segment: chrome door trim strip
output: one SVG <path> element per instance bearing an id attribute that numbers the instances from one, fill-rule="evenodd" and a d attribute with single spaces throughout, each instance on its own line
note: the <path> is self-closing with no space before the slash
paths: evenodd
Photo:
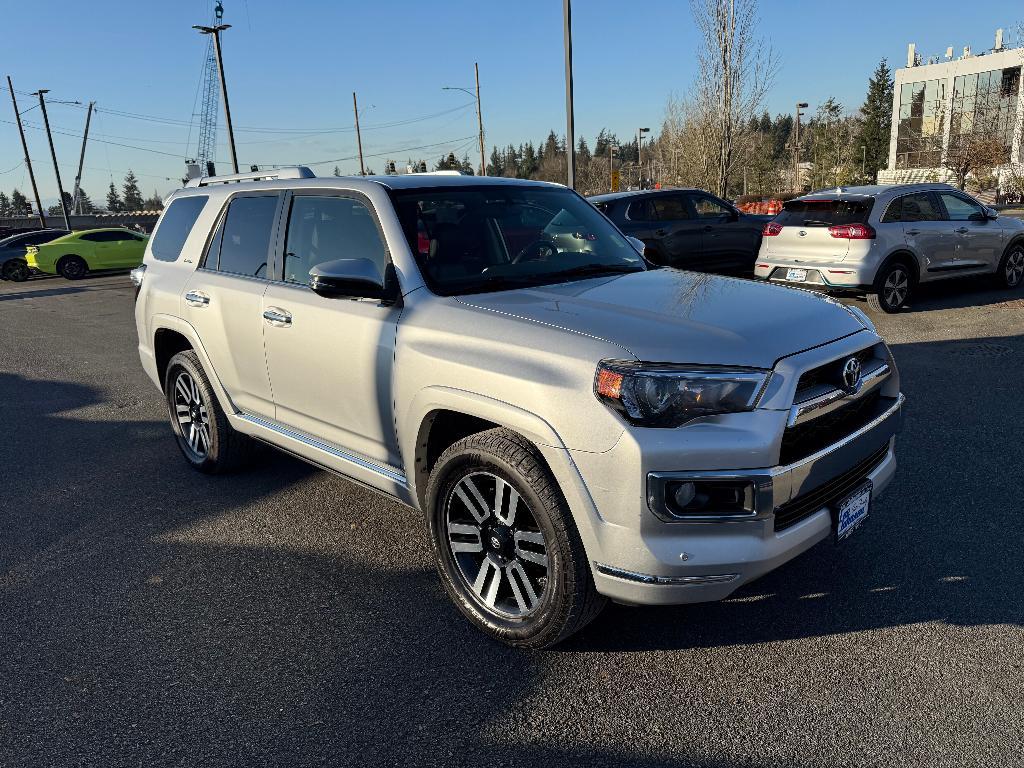
<path id="1" fill-rule="evenodd" d="M 239 411 L 236 416 L 255 425 L 272 431 L 328 454 L 333 457 L 364 470 L 372 472 L 404 487 L 407 483 L 405 474 L 392 467 L 380 465 L 324 443 L 265 419 Z"/>

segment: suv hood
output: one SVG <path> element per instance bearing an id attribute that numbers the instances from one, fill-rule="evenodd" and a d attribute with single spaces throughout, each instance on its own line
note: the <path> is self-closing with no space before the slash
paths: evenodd
<path id="1" fill-rule="evenodd" d="M 456 297 L 464 304 L 603 339 L 620 346 L 636 358 L 644 361 L 713 365 L 738 365 L 770 369 L 778 359 L 865 329 L 865 325 L 850 311 L 832 299 L 811 292 L 749 281 L 664 268 L 650 271 L 588 279 L 540 287 Z"/>

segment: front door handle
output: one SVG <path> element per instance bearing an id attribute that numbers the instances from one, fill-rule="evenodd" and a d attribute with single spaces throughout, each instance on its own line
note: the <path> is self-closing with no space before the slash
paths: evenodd
<path id="1" fill-rule="evenodd" d="M 920 234 L 920 230 L 914 229 L 909 229 L 911 230 L 906 230 L 905 234 L 912 236 L 916 236 L 916 235 Z"/>
<path id="2" fill-rule="evenodd" d="M 292 323 L 292 315 L 287 311 L 274 307 L 270 307 L 263 311 L 263 318 L 268 324 L 274 327 L 290 327 Z"/>
<path id="3" fill-rule="evenodd" d="M 661 237 L 665 236 L 667 234 L 667 230 L 665 229 L 659 229 L 655 231 L 655 235 Z"/>
<path id="4" fill-rule="evenodd" d="M 960 227 L 954 230 L 954 231 L 959 234 L 966 234 L 970 232 L 970 229 L 966 227 Z"/>
<path id="5" fill-rule="evenodd" d="M 200 291 L 190 291 L 186 293 L 184 298 L 187 305 L 194 307 L 200 308 L 208 306 L 210 303 L 210 297 L 206 294 Z"/>

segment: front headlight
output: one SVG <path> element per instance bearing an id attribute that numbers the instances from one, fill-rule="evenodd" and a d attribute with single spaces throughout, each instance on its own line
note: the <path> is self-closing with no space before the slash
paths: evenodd
<path id="1" fill-rule="evenodd" d="M 756 403 L 770 374 L 763 369 L 659 364 L 607 360 L 599 364 L 595 379 L 595 393 L 602 402 L 623 415 L 631 424 L 647 427 L 673 428 L 702 416 L 751 410 Z"/>

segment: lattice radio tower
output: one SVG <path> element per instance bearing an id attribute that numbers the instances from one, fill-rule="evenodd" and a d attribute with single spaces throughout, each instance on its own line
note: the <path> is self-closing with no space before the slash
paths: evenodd
<path id="1" fill-rule="evenodd" d="M 213 164 L 215 160 L 219 101 L 219 74 L 212 35 L 208 40 L 205 56 L 202 89 L 202 97 L 196 159 L 202 173 L 214 176 Z M 223 4 L 218 0 L 215 5 L 213 26 L 222 24 L 223 12 Z"/>

